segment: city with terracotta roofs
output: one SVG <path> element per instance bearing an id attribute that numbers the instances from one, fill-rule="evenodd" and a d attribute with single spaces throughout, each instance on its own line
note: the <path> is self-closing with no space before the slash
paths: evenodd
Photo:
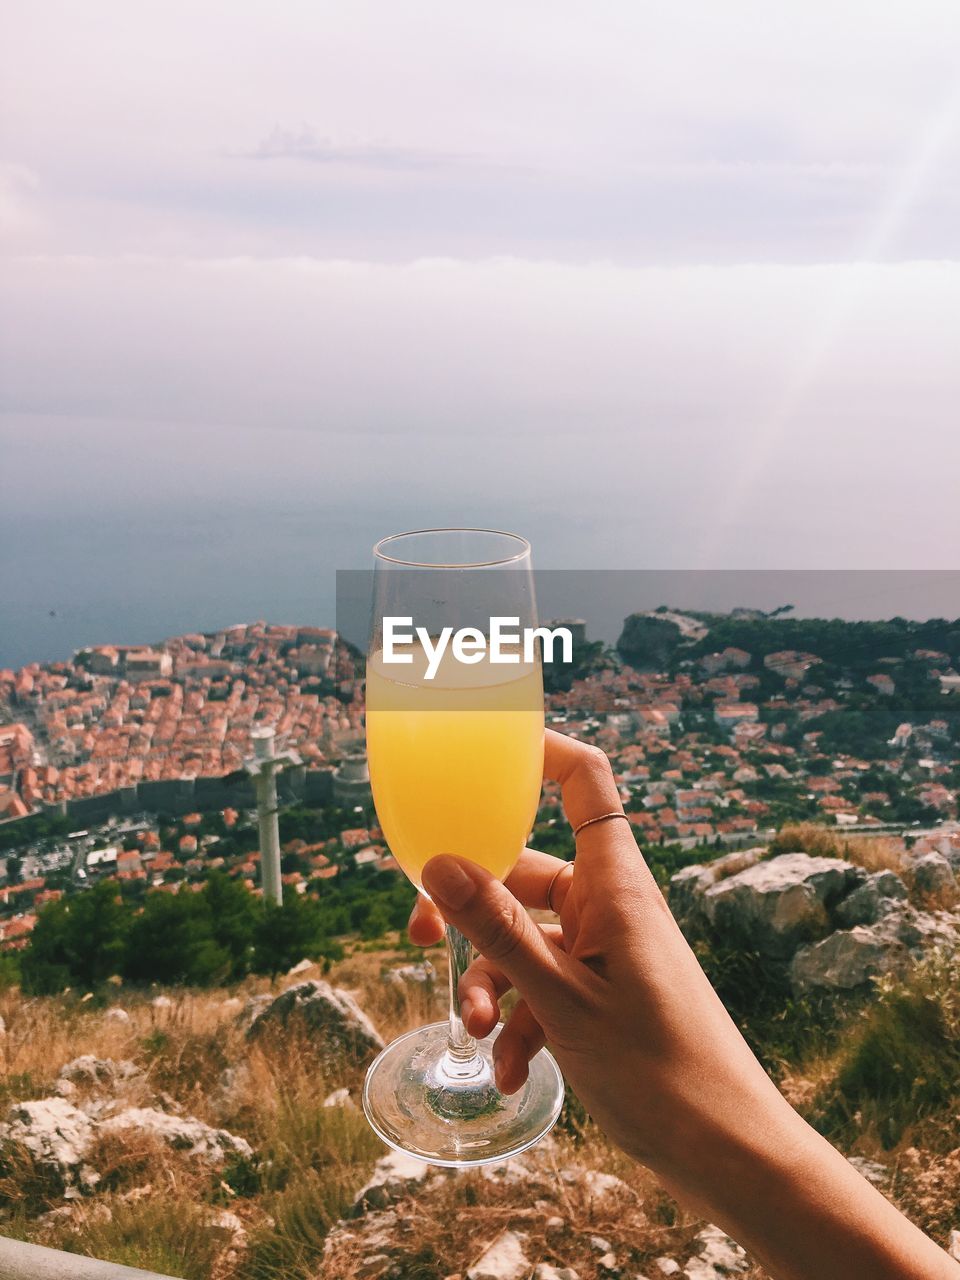
<path id="1" fill-rule="evenodd" d="M 288 840 L 286 883 L 300 893 L 337 874 L 342 861 L 395 869 L 371 809 L 363 742 L 362 682 L 332 629 L 254 622 L 207 634 L 186 634 L 148 646 L 101 645 L 79 650 L 71 660 L 0 670 L 0 836 L 8 861 L 0 886 L 0 949 L 21 949 L 45 903 L 109 876 L 176 890 L 223 866 L 259 892 L 258 851 L 249 845 L 225 858 L 225 830 L 254 829 L 254 795 L 244 771 L 254 729 L 268 725 L 296 759 L 281 779 L 281 804 L 334 808 L 341 831 L 321 841 Z M 547 692 L 547 722 L 602 747 L 613 759 L 624 805 L 642 848 L 675 850 L 678 866 L 701 851 L 732 849 L 769 840 L 785 821 L 814 820 L 851 835 L 882 832 L 915 848 L 959 848 L 957 739 L 960 735 L 960 680 L 956 630 L 949 632 L 945 651 L 930 646 L 927 631 L 901 637 L 889 654 L 852 645 L 850 665 L 797 649 L 770 649 L 775 623 L 761 617 L 741 621 L 759 641 L 755 651 L 733 644 L 710 647 L 720 629 L 662 609 L 649 615 L 655 628 L 673 628 L 678 645 L 660 671 L 651 669 L 650 654 L 631 652 L 627 627 L 615 651 L 587 642 L 584 624 L 576 623 L 579 652 L 592 655 L 565 684 Z M 566 851 L 555 788 L 547 784 L 534 838 L 551 851 Z"/>

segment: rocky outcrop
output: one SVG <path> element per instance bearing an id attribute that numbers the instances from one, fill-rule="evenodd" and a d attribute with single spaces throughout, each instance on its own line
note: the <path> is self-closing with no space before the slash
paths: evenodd
<path id="1" fill-rule="evenodd" d="M 888 973 L 902 973 L 909 966 L 911 957 L 907 947 L 894 935 L 876 928 L 857 925 L 849 930 L 837 931 L 816 944 L 800 948 L 793 957 L 790 968 L 791 984 L 799 995 L 817 990 L 852 991 Z"/>
<path id="2" fill-rule="evenodd" d="M 793 853 L 755 864 L 708 887 L 700 897 L 699 908 L 710 928 L 731 940 L 749 939 L 750 946 L 776 960 L 789 958 L 800 943 L 825 936 L 831 930 L 830 909 L 863 880 L 863 872 L 848 862 L 833 858 L 812 857 L 803 853 Z"/>
<path id="3" fill-rule="evenodd" d="M 151 1108 L 128 1108 L 104 1117 L 104 1103 L 94 1102 L 84 1109 L 59 1096 L 16 1103 L 9 1109 L 6 1121 L 0 1125 L 0 1153 L 11 1148 L 25 1152 L 68 1197 L 93 1188 L 99 1181 L 99 1174 L 86 1163 L 97 1136 L 102 1134 L 133 1129 L 154 1134 L 173 1148 L 214 1165 L 222 1164 L 228 1156 L 253 1157 L 252 1148 L 244 1139 L 222 1129 L 215 1129 L 196 1118 L 171 1115 Z"/>
<path id="4" fill-rule="evenodd" d="M 670 900 L 681 926 L 690 936 L 705 936 L 726 946 L 740 946 L 760 954 L 787 975 L 796 994 L 863 991 L 884 974 L 904 974 L 916 959 L 933 947 L 956 947 L 960 916 L 946 910 L 922 911 L 910 903 L 906 883 L 888 868 L 871 874 L 844 860 L 791 853 L 729 872 L 737 854 L 679 872 L 671 881 Z M 914 883 L 923 884 L 925 893 L 942 892 L 954 876 L 947 859 L 937 852 L 918 859 L 912 869 Z"/>
<path id="5" fill-rule="evenodd" d="M 384 1042 L 370 1020 L 350 993 L 325 982 L 310 980 L 291 986 L 255 1013 L 246 1034 L 252 1040 L 278 1027 L 284 1027 L 297 1020 L 311 1033 L 321 1051 L 331 1055 L 345 1053 L 362 1062 L 382 1050 Z"/>
<path id="6" fill-rule="evenodd" d="M 398 1152 L 390 1151 L 378 1160 L 369 1180 L 357 1193 L 350 1215 L 356 1217 L 371 1209 L 383 1209 L 415 1192 L 431 1172 L 431 1166 Z"/>
<path id="7" fill-rule="evenodd" d="M 901 878 L 891 870 L 883 870 L 867 876 L 863 883 L 835 905 L 835 917 L 840 924 L 847 927 L 874 924 L 891 909 L 892 904 L 906 901 L 908 897 L 907 887 Z"/>
<path id="8" fill-rule="evenodd" d="M 658 1236 L 657 1226 L 646 1218 L 642 1191 L 609 1171 L 582 1166 L 562 1144 L 549 1137 L 522 1156 L 474 1169 L 436 1168 L 390 1152 L 378 1160 L 368 1181 L 359 1189 L 346 1216 L 333 1226 L 325 1241 L 323 1261 L 312 1280 L 338 1280 L 347 1274 L 362 1280 L 405 1280 L 418 1274 L 457 1275 L 463 1280 L 587 1280 L 646 1280 L 674 1276 L 681 1280 L 719 1280 L 748 1271 L 745 1251 L 716 1227 L 705 1227 L 689 1246 L 679 1244 L 674 1257 L 663 1255 L 641 1266 L 637 1238 Z M 498 1210 L 489 1222 L 481 1207 L 488 1204 Z M 467 1224 L 463 1234 L 451 1230 L 454 1219 Z"/>
<path id="9" fill-rule="evenodd" d="M 949 859 L 942 853 L 932 851 L 918 858 L 913 864 L 912 869 L 915 889 L 921 894 L 936 896 L 946 893 L 955 893 L 958 886 L 954 870 Z"/>
<path id="10" fill-rule="evenodd" d="M 105 1132 L 135 1130 L 155 1135 L 172 1148 L 215 1165 L 221 1165 L 229 1156 L 251 1158 L 254 1151 L 246 1140 L 223 1129 L 217 1129 L 193 1117 L 175 1116 L 153 1108 L 128 1108 L 100 1122 L 100 1131 Z"/>
<path id="11" fill-rule="evenodd" d="M 766 850 L 760 846 L 753 849 L 733 852 L 705 864 L 696 864 L 683 868 L 672 877 L 670 884 L 670 903 L 674 916 L 682 923 L 695 921 L 703 895 L 710 888 L 721 881 L 757 864 L 764 857 Z"/>

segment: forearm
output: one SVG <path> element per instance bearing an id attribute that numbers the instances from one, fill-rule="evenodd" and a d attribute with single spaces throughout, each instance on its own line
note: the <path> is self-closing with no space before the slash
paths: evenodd
<path id="1" fill-rule="evenodd" d="M 668 1172 L 665 1180 L 676 1197 L 717 1224 L 743 1245 L 778 1280 L 959 1280 L 960 1266 L 901 1214 L 828 1143 L 781 1100 L 765 1102 L 754 1117 L 739 1117 L 734 1127 L 722 1122 L 703 1139 L 696 1174 L 684 1173 L 679 1179 Z"/>

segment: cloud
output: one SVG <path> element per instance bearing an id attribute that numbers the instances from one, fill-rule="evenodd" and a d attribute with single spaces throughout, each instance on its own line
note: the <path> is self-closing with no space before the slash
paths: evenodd
<path id="1" fill-rule="evenodd" d="M 0 235 L 13 238 L 35 228 L 39 221 L 36 206 L 36 196 L 39 186 L 38 175 L 27 166 L 18 164 L 0 163 Z"/>
<path id="2" fill-rule="evenodd" d="M 518 7 L 501 0 L 468 11 L 434 0 L 391 6 L 369 0 L 336 6 L 289 0 L 280 16 L 265 0 L 173 0 L 161 7 L 102 0 L 93 16 L 64 0 L 39 0 L 9 15 L 0 63 L 6 96 L 0 150 L 42 177 L 30 246 L 38 252 L 148 252 L 409 259 L 434 254 L 481 258 L 492 254 L 631 262 L 836 261 L 857 257 L 898 175 L 910 169 L 955 82 L 960 8 L 949 0 L 888 0 L 880 14 L 864 0 L 838 0 L 828 8 L 787 0 L 774 9 L 762 0 L 739 0 L 732 12 L 707 0 L 657 7 L 603 0 L 589 18 L 574 0 Z M 956 256 L 960 206 L 960 140 L 952 127 L 919 197 L 882 253 L 887 259 Z"/>
<path id="3" fill-rule="evenodd" d="M 303 125 L 298 129 L 285 129 L 278 125 L 251 151 L 238 153 L 241 157 L 260 160 L 295 159 L 326 165 L 393 171 L 441 170 L 454 166 L 476 163 L 476 157 L 450 152 L 435 151 L 378 143 L 343 144 L 321 137 L 310 127 Z"/>

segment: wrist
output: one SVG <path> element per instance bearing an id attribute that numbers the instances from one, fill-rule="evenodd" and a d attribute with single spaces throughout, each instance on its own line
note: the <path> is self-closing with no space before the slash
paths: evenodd
<path id="1" fill-rule="evenodd" d="M 928 1280 L 958 1280 L 960 1270 L 937 1245 L 912 1224 L 788 1105 L 769 1080 L 771 1097 L 758 1096 L 748 1110 L 735 1109 L 708 1120 L 701 1116 L 700 1160 L 660 1173 L 669 1191 L 690 1208 L 730 1234 L 778 1280 Z"/>

